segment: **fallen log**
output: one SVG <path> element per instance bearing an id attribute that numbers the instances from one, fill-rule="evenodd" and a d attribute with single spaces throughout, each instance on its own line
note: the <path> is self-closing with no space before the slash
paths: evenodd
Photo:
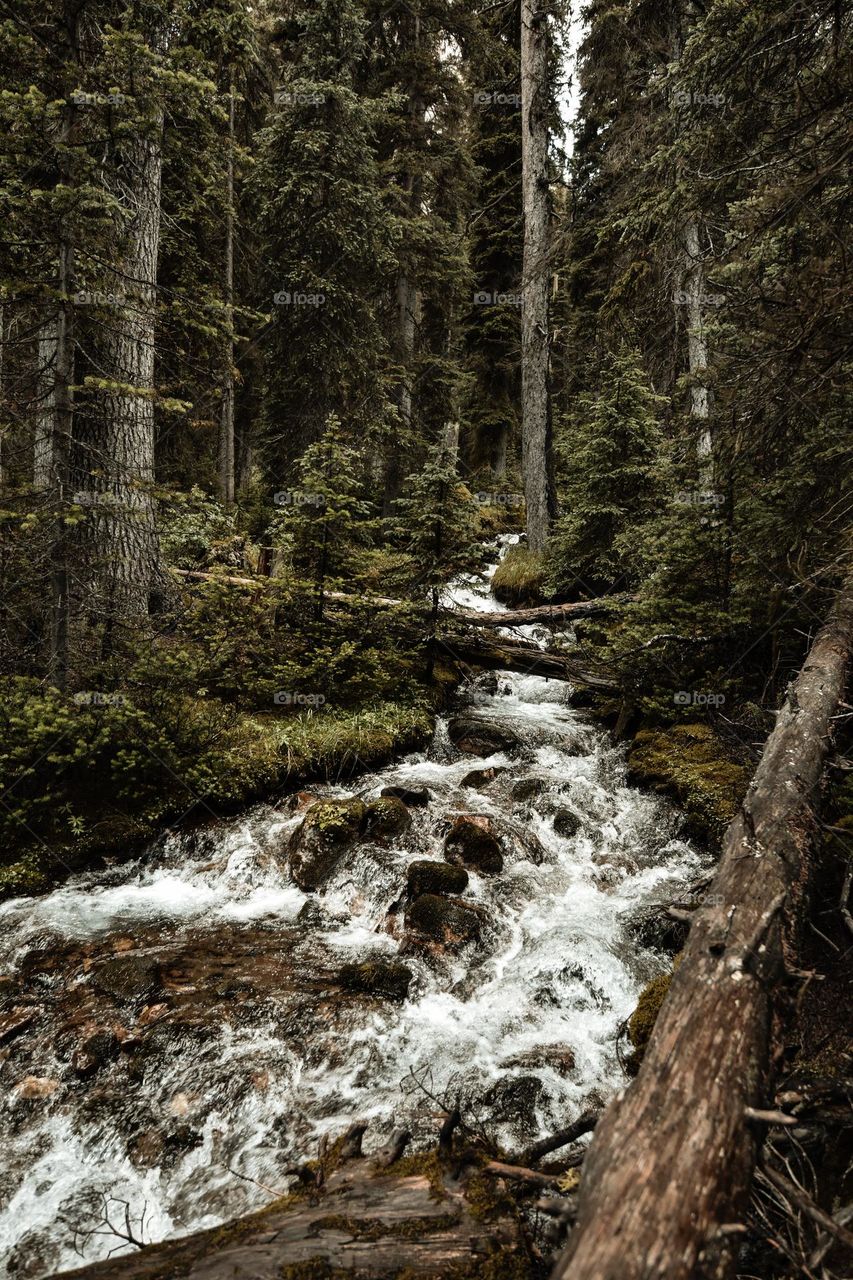
<path id="1" fill-rule="evenodd" d="M 599 1121 L 586 1161 L 576 1226 L 552 1276 L 556 1280 L 720 1280 L 732 1273 L 737 1247 L 736 1222 L 746 1203 L 762 1132 L 748 1117 L 772 1099 L 773 1068 L 787 985 L 795 981 L 798 930 L 816 857 L 818 827 L 814 811 L 832 733 L 832 720 L 843 694 L 853 639 L 853 576 L 849 577 L 798 678 L 790 688 L 742 806 L 725 837 L 722 860 L 706 905 L 694 913 L 685 950 L 659 1015 L 637 1078 Z"/>
<path id="2" fill-rule="evenodd" d="M 474 636 L 438 636 L 438 643 L 451 656 L 459 661 L 487 669 L 508 670 L 554 678 L 604 691 L 614 691 L 619 687 L 616 678 L 607 674 L 603 669 L 585 666 L 579 659 L 558 653 L 541 650 L 534 644 L 516 640 L 493 641 Z"/>

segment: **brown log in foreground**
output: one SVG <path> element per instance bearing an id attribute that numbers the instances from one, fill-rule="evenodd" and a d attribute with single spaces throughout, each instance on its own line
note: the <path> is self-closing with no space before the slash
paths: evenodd
<path id="1" fill-rule="evenodd" d="M 553 1275 L 554 1280 L 721 1280 L 731 1273 L 738 1235 L 732 1230 L 749 1192 L 760 1131 L 745 1114 L 748 1108 L 762 1108 L 771 1097 L 772 1064 L 784 989 L 796 993 L 797 929 L 815 860 L 816 826 L 813 809 L 831 739 L 832 720 L 843 694 L 853 638 L 853 579 L 851 575 L 788 694 L 741 809 L 726 834 L 722 860 L 710 894 L 714 904 L 695 912 L 685 950 L 647 1047 L 639 1076 L 601 1119 L 587 1157 L 576 1226 Z"/>

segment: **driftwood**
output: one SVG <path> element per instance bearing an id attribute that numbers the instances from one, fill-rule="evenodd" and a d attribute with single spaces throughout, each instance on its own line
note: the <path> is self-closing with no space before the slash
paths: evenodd
<path id="1" fill-rule="evenodd" d="M 439 646 L 457 660 L 488 669 L 508 670 L 554 678 L 604 691 L 617 690 L 617 681 L 603 670 L 585 666 L 576 658 L 554 652 L 541 650 L 534 644 L 513 640 L 488 640 L 475 636 L 452 635 L 439 637 Z"/>
<path id="2" fill-rule="evenodd" d="M 843 694 L 853 639 L 853 575 L 816 638 L 799 677 L 790 689 L 741 809 L 726 834 L 723 855 L 708 904 L 694 913 L 682 962 L 675 973 L 635 1081 L 608 1109 L 598 1126 L 586 1161 L 575 1229 L 553 1274 L 556 1280 L 720 1280 L 732 1273 L 739 1215 L 745 1206 L 763 1128 L 748 1119 L 772 1098 L 773 1063 L 786 984 L 795 984 L 798 929 L 813 868 L 818 827 L 813 810 L 831 740 L 832 720 Z"/>

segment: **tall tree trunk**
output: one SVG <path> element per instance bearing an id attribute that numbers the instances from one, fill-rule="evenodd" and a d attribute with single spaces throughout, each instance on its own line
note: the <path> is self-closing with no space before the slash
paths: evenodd
<path id="1" fill-rule="evenodd" d="M 97 349 L 98 362 L 112 385 L 100 391 L 87 412 L 85 448 L 92 513 L 90 526 L 98 609 L 104 614 L 106 645 L 114 623 L 145 617 L 157 573 L 158 548 L 152 491 L 154 476 L 154 387 L 156 288 L 160 224 L 162 110 L 149 134 L 137 136 L 118 154 L 110 180 L 117 198 L 130 212 L 117 258 L 114 292 L 125 295 L 101 329 Z"/>
<path id="2" fill-rule="evenodd" d="M 53 316 L 44 323 L 39 331 L 37 343 L 37 388 L 38 404 L 36 416 L 33 457 L 33 485 L 36 492 L 44 492 L 50 489 L 52 482 L 54 447 L 57 427 L 56 420 L 56 373 L 58 316 Z"/>
<path id="3" fill-rule="evenodd" d="M 711 427 L 712 395 L 707 376 L 709 365 L 709 345 L 705 326 L 706 282 L 698 216 L 692 216 L 685 221 L 682 231 L 684 263 L 682 297 L 687 321 L 688 365 L 691 378 L 691 417 L 695 430 L 694 438 L 701 479 L 710 487 L 711 481 L 712 441 Z"/>
<path id="4" fill-rule="evenodd" d="M 224 346 L 224 376 L 220 422 L 219 447 L 219 483 L 221 500 L 227 505 L 233 504 L 235 495 L 235 449 L 234 432 L 235 410 L 234 347 L 233 325 L 234 321 L 234 234 L 235 228 L 234 187 L 235 91 L 232 83 L 230 90 L 227 171 L 227 200 L 224 281 L 224 294 L 226 313 L 227 335 Z"/>
<path id="5" fill-rule="evenodd" d="M 524 235 L 522 301 L 522 465 L 527 512 L 527 538 L 530 549 L 539 553 L 545 548 L 555 504 L 550 458 L 551 434 L 549 391 L 548 231 L 549 225 L 548 154 L 548 81 L 549 27 L 545 0 L 522 0 L 521 25 L 522 168 Z"/>
<path id="6" fill-rule="evenodd" d="M 843 697 L 853 642 L 853 578 L 851 574 L 786 699 L 740 811 L 727 832 L 722 860 L 708 897 L 713 904 L 694 913 L 685 950 L 661 1010 L 636 1080 L 607 1110 L 598 1127 L 585 1165 L 578 1219 L 567 1248 L 553 1275 L 556 1280 L 722 1280 L 731 1273 L 739 1237 L 726 1224 L 738 1223 L 748 1192 L 757 1150 L 748 1109 L 762 1110 L 771 1100 L 780 1015 L 797 963 L 798 937 L 817 860 L 819 833 L 815 810 L 838 707 Z"/>

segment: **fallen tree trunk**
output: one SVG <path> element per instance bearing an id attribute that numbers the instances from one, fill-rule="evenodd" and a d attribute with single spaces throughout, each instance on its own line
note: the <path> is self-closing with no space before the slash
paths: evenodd
<path id="1" fill-rule="evenodd" d="M 440 636 L 439 643 L 448 654 L 459 661 L 494 670 L 508 670 L 554 678 L 604 691 L 615 691 L 618 687 L 617 681 L 604 670 L 585 666 L 580 660 L 562 654 L 541 650 L 535 644 L 508 640 L 493 641 L 470 636 Z"/>
<path id="2" fill-rule="evenodd" d="M 831 738 L 832 720 L 843 694 L 853 639 L 853 579 L 851 575 L 789 692 L 741 809 L 726 834 L 722 859 L 710 896 L 712 904 L 695 912 L 683 958 L 659 1015 L 638 1076 L 600 1120 L 587 1158 L 576 1227 L 553 1273 L 554 1280 L 721 1280 L 731 1273 L 737 1248 L 738 1218 L 748 1195 L 760 1132 L 747 1109 L 761 1109 L 772 1096 L 773 1059 L 787 986 L 796 983 L 797 934 L 815 858 L 817 826 L 813 811 Z"/>

